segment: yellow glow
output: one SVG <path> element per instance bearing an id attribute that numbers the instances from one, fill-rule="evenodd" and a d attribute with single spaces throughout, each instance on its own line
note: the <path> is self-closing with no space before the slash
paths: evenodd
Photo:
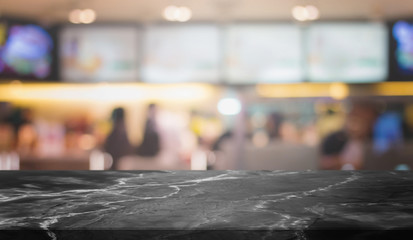
<path id="1" fill-rule="evenodd" d="M 256 90 L 259 95 L 263 97 L 276 98 L 291 98 L 308 97 L 312 97 L 329 96 L 329 84 L 307 83 L 300 83 L 298 84 L 261 84 L 256 86 Z"/>
<path id="2" fill-rule="evenodd" d="M 0 83 L 0 101 L 4 101 L 18 103 L 42 103 L 55 102 L 80 103 L 84 104 L 93 103 L 112 103 L 116 104 L 154 101 L 177 102 L 189 102 L 193 103 L 200 102 L 214 98 L 219 90 L 218 86 L 197 83 L 167 84 L 121 83 L 103 83 L 99 84 L 93 83 L 88 84 L 74 83 L 21 83 L 18 79 L 8 83 Z M 341 99 L 349 96 L 413 96 L 413 82 L 384 82 L 370 85 L 358 88 L 357 85 L 348 85 L 341 83 L 309 83 L 287 84 L 258 84 L 255 88 L 257 94 L 262 97 L 269 98 L 291 98 L 314 97 L 333 97 L 337 99 Z"/>
<path id="3" fill-rule="evenodd" d="M 336 99 L 342 99 L 351 96 L 413 96 L 413 82 L 385 82 L 381 83 L 376 83 L 365 86 L 349 85 L 342 83 L 309 83 L 287 84 L 260 84 L 256 86 L 256 91 L 259 96 L 267 98 L 294 98 L 317 97 L 332 97 Z"/>
<path id="4" fill-rule="evenodd" d="M 0 84 L 0 101 L 19 102 L 27 102 L 58 101 L 71 102 L 94 103 L 127 103 L 141 101 L 201 101 L 210 98 L 214 93 L 214 87 L 206 84 L 170 84 L 166 85 L 158 84 L 128 83 L 122 83 L 116 84 L 112 83 L 94 84 L 51 83 L 26 83 L 18 84 L 13 83 L 9 84 Z"/>
<path id="5" fill-rule="evenodd" d="M 332 83 L 330 86 L 330 96 L 335 99 L 340 100 L 345 99 L 349 94 L 349 88 L 346 84 L 342 83 Z"/>
<path id="6" fill-rule="evenodd" d="M 412 96 L 413 94 L 413 82 L 391 82 L 383 84 L 379 84 L 375 86 L 375 91 L 378 95 L 387 96 Z"/>

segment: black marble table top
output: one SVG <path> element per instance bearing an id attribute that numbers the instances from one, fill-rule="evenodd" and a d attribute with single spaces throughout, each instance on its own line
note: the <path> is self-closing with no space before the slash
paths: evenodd
<path id="1" fill-rule="evenodd" d="M 151 239 L 249 239 L 376 239 L 389 231 L 394 235 L 395 231 L 409 234 L 413 227 L 413 172 L 396 171 L 388 172 L 360 171 L 316 171 L 296 172 L 274 171 L 76 171 L 0 171 L 0 235 L 0 239 L 20 239 L 22 231 L 32 231 L 33 238 L 44 239 Z M 340 230 L 340 235 L 333 238 L 321 236 L 331 230 Z M 92 232 L 95 238 L 89 236 Z"/>

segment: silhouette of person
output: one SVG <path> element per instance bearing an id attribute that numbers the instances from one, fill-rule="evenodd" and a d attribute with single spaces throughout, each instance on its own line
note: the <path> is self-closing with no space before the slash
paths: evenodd
<path id="1" fill-rule="evenodd" d="M 136 153 L 141 156 L 148 157 L 153 157 L 157 155 L 160 151 L 160 138 L 156 121 L 157 108 L 156 104 L 153 103 L 148 106 L 147 115 L 147 119 L 146 119 L 144 131 L 143 138 L 142 142 L 138 148 Z"/>
<path id="2" fill-rule="evenodd" d="M 353 169 L 357 170 L 362 168 L 364 157 L 364 145 L 369 141 L 371 141 L 371 136 L 373 131 L 373 127 L 377 116 L 377 107 L 374 103 L 366 102 L 355 102 L 347 116 L 346 123 L 343 129 L 329 135 L 321 142 L 321 169 L 327 170 L 339 170 L 345 165 L 351 165 Z"/>
<path id="3" fill-rule="evenodd" d="M 129 141 L 126 130 L 125 119 L 125 113 L 123 108 L 115 108 L 112 113 L 111 119 L 113 123 L 113 127 L 111 132 L 108 136 L 104 144 L 104 150 L 110 154 L 113 159 L 113 163 L 111 168 L 112 170 L 117 169 L 118 161 L 121 157 L 132 154 L 133 153 L 133 149 Z"/>

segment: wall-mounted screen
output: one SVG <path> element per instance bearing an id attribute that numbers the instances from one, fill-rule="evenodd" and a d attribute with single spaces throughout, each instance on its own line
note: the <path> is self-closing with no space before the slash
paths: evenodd
<path id="1" fill-rule="evenodd" d="M 226 34 L 226 43 L 225 47 L 226 51 L 225 78 L 228 83 L 241 84 L 268 83 L 285 83 L 302 81 L 304 77 L 304 72 L 303 63 L 304 59 L 302 45 L 302 33 L 299 27 L 295 25 L 283 24 L 240 24 L 228 26 Z"/>
<path id="2" fill-rule="evenodd" d="M 388 35 L 386 25 L 378 23 L 321 23 L 310 26 L 306 38 L 306 46 L 308 53 L 308 80 L 319 82 L 329 82 L 336 81 L 352 83 L 363 83 L 383 81 L 387 78 L 388 72 Z"/>
<path id="3" fill-rule="evenodd" d="M 153 83 L 201 82 L 215 83 L 220 80 L 221 53 L 220 48 L 220 33 L 217 26 L 208 24 L 194 24 L 182 25 L 166 24 L 164 25 L 155 25 L 147 28 L 144 35 L 144 58 L 142 68 L 142 77 L 143 81 Z"/>
<path id="4" fill-rule="evenodd" d="M 53 70 L 53 61 L 54 59 L 53 52 L 55 44 L 50 32 L 39 25 L 32 23 L 23 23 L 15 21 L 4 20 L 0 20 L 0 77 L 7 79 L 30 79 L 39 80 L 48 79 L 51 77 Z"/>
<path id="5" fill-rule="evenodd" d="M 393 60 L 392 65 L 394 66 L 392 70 L 393 70 L 394 76 L 393 80 L 406 80 L 410 77 L 409 81 L 413 79 L 413 22 L 403 21 L 398 21 L 393 25 L 392 30 L 392 37 L 393 45 L 392 54 Z"/>
<path id="6" fill-rule="evenodd" d="M 75 82 L 98 82 L 102 81 L 113 82 L 122 82 L 137 81 L 139 77 L 139 58 L 141 50 L 140 46 L 139 31 L 138 26 L 94 26 L 72 26 L 63 28 L 60 34 L 60 53 L 61 77 L 64 81 Z"/>

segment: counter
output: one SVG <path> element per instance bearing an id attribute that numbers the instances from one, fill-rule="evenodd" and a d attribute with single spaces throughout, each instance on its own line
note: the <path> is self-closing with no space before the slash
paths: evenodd
<path id="1" fill-rule="evenodd" d="M 73 171 L 0 171 L 0 239 L 265 239 L 381 239 L 388 239 L 396 234 L 413 233 L 413 174 L 409 172 L 339 171 L 315 171 L 295 172 L 273 171 Z"/>

